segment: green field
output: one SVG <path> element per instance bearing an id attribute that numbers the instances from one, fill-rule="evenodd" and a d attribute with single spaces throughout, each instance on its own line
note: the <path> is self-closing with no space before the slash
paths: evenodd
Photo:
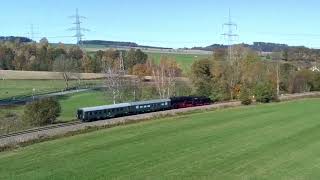
<path id="1" fill-rule="evenodd" d="M 80 93 L 64 96 L 59 98 L 60 105 L 62 110 L 61 115 L 58 119 L 60 121 L 70 121 L 75 119 L 75 115 L 78 108 L 85 107 L 96 106 L 110 104 L 112 103 L 111 100 L 106 97 L 105 92 L 101 91 L 91 91 L 87 92 Z M 20 116 L 22 115 L 24 106 L 16 106 L 14 107 L 1 108 L 0 111 L 0 122 L 3 117 L 4 119 L 6 114 L 10 113 L 14 113 Z"/>
<path id="2" fill-rule="evenodd" d="M 85 107 L 96 106 L 110 104 L 113 102 L 111 100 L 107 98 L 105 92 L 99 91 L 89 91 L 91 92 L 80 93 L 69 96 L 66 96 L 60 99 L 59 103 L 60 101 L 62 111 L 61 115 L 59 118 L 60 121 L 70 121 L 75 119 L 77 109 Z"/>
<path id="3" fill-rule="evenodd" d="M 162 56 L 166 56 L 172 58 L 177 61 L 177 62 L 180 66 L 183 71 L 184 74 L 187 74 L 191 69 L 191 67 L 194 61 L 209 57 L 209 55 L 202 55 L 184 54 L 172 54 L 154 53 L 147 53 L 149 58 L 153 58 L 156 62 L 160 62 L 161 55 Z"/>
<path id="4" fill-rule="evenodd" d="M 320 99 L 313 99 L 284 103 L 246 107 L 185 115 L 113 128 L 56 140 L 33 145 L 10 152 L 0 153 L 0 179 L 69 179 L 188 179 L 320 179 L 320 116 L 319 111 Z"/>
<path id="5" fill-rule="evenodd" d="M 0 99 L 10 98 L 22 96 L 31 96 L 33 93 L 33 87 L 35 90 L 35 94 L 40 94 L 59 91 L 63 90 L 65 87 L 65 82 L 62 80 L 0 80 Z M 85 80 L 81 82 L 80 86 L 86 87 L 84 86 L 87 84 L 101 84 L 101 80 Z M 77 87 L 79 82 L 74 80 L 69 82 L 69 87 Z"/>
<path id="6" fill-rule="evenodd" d="M 84 107 L 96 106 L 101 105 L 111 104 L 111 100 L 108 100 L 104 92 L 100 91 L 90 91 L 88 92 L 79 93 L 60 97 L 59 100 L 62 112 L 60 116 L 58 117 L 57 122 L 64 122 L 71 121 L 76 119 L 76 115 L 77 109 Z M 23 124 L 22 115 L 23 117 L 24 106 L 15 106 L 11 107 L 0 107 L 0 134 L 4 134 L 12 132 L 19 131 L 30 128 L 33 128 Z"/>

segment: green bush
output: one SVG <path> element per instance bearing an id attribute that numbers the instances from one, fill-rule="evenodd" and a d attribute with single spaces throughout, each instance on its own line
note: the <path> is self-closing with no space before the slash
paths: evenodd
<path id="1" fill-rule="evenodd" d="M 252 100 L 250 96 L 249 90 L 247 88 L 243 88 L 242 90 L 241 88 L 240 96 L 240 100 L 243 105 L 248 105 L 252 104 Z"/>
<path id="2" fill-rule="evenodd" d="M 52 98 L 45 98 L 37 101 L 32 102 L 27 105 L 26 106 L 24 110 L 23 119 L 25 121 L 29 124 L 33 126 L 41 126 L 51 124 L 53 124 L 58 116 L 60 115 L 61 111 L 61 107 L 59 103 L 56 99 Z"/>
<path id="3" fill-rule="evenodd" d="M 263 83 L 258 83 L 255 88 L 255 94 L 256 100 L 257 102 L 266 103 L 270 103 L 272 101 L 276 101 L 278 99 L 276 94 L 276 90 L 272 85 L 270 82 L 261 82 Z"/>

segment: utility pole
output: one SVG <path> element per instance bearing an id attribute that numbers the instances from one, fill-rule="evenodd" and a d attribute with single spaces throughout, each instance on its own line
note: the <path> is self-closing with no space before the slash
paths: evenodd
<path id="1" fill-rule="evenodd" d="M 238 34 L 235 34 L 234 31 L 235 30 L 237 29 L 237 24 L 232 21 L 231 12 L 230 8 L 229 10 L 229 13 L 228 22 L 223 24 L 223 28 L 226 27 L 228 28 L 227 32 L 223 33 L 222 36 L 223 36 L 227 39 L 228 43 L 228 60 L 229 62 L 232 61 L 233 55 L 233 41 L 234 41 L 237 36 L 238 38 Z"/>
<path id="2" fill-rule="evenodd" d="M 76 12 L 76 14 L 72 16 L 69 17 L 75 19 L 74 23 L 72 23 L 76 26 L 69 29 L 71 31 L 75 31 L 75 33 L 74 37 L 78 38 L 77 39 L 77 45 L 80 46 L 82 45 L 82 40 L 84 36 L 83 32 L 85 31 L 89 31 L 88 29 L 82 28 L 81 23 L 82 25 L 81 19 L 86 19 L 86 17 L 82 16 L 79 15 L 79 12 L 77 7 Z"/>
<path id="3" fill-rule="evenodd" d="M 280 93 L 280 63 L 279 65 L 280 60 L 278 60 L 277 64 L 276 67 L 277 65 L 276 69 L 277 83 L 277 97 L 279 97 Z"/>
<path id="4" fill-rule="evenodd" d="M 122 75 L 123 74 L 124 75 L 125 74 L 124 61 L 123 57 L 123 53 L 124 52 L 120 51 L 119 62 L 119 69 Z"/>

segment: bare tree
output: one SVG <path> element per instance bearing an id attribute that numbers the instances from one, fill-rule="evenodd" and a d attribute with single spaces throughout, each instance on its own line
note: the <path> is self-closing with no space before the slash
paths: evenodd
<path id="1" fill-rule="evenodd" d="M 123 58 L 119 56 L 117 57 L 111 58 L 107 56 L 108 57 L 105 57 L 104 69 L 105 73 L 105 84 L 107 92 L 107 94 L 111 93 L 112 95 L 114 105 L 117 101 L 122 101 L 124 97 L 123 98 L 123 94 L 126 84 L 124 74 L 125 76 L 125 71 L 124 71 L 122 66 L 120 63 L 120 58 Z"/>
<path id="2" fill-rule="evenodd" d="M 53 64 L 53 69 L 55 72 L 59 72 L 61 73 L 65 83 L 65 90 L 69 89 L 69 81 L 72 79 L 76 78 L 80 84 L 81 75 L 79 74 L 80 70 L 80 67 L 76 60 L 70 59 L 65 56 L 67 55 L 61 55 L 56 58 L 54 63 Z"/>
<path id="3" fill-rule="evenodd" d="M 176 78 L 179 73 L 181 73 L 181 69 L 180 69 L 175 61 L 166 57 L 161 57 L 161 59 L 160 64 L 153 64 L 152 67 L 152 72 L 153 78 L 160 98 L 168 98 L 174 94 L 175 88 Z"/>
<path id="4" fill-rule="evenodd" d="M 109 67 L 105 71 L 105 84 L 107 89 L 107 93 L 111 93 L 112 95 L 114 105 L 115 103 L 116 105 L 117 99 L 121 99 L 121 94 L 122 82 L 122 78 L 117 69 Z"/>

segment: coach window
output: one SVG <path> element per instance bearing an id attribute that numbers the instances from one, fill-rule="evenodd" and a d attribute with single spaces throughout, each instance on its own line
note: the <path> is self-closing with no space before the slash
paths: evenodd
<path id="1" fill-rule="evenodd" d="M 139 106 L 136 106 L 136 109 L 139 109 Z"/>

